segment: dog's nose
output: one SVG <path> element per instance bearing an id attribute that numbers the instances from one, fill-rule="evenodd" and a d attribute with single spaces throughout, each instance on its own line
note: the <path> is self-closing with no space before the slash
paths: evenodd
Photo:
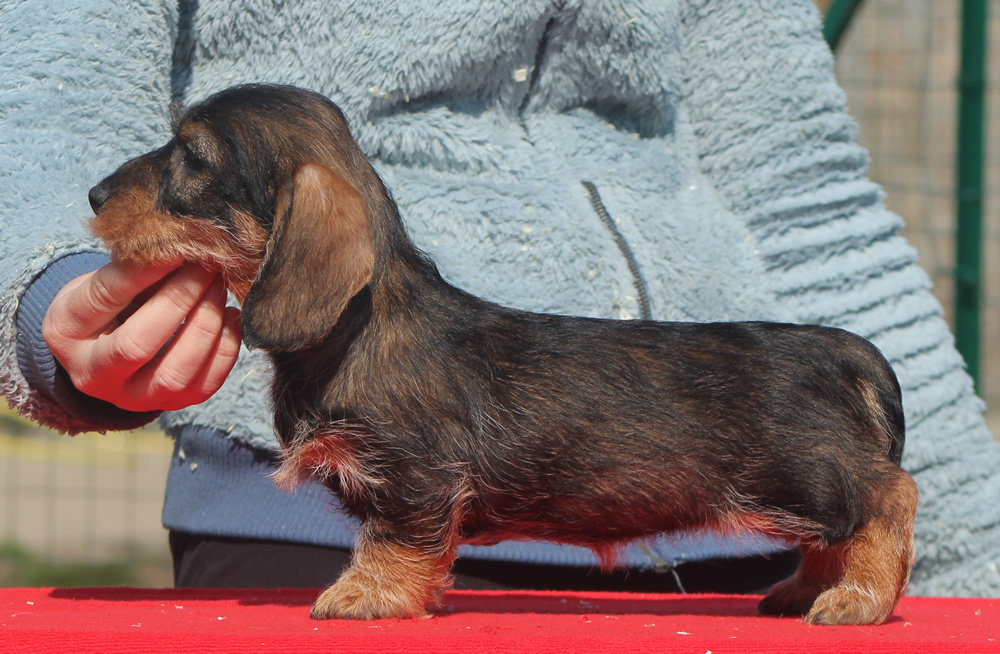
<path id="1" fill-rule="evenodd" d="M 97 213 L 102 206 L 107 201 L 111 194 L 110 186 L 105 180 L 90 189 L 88 196 L 89 202 L 94 212 Z"/>

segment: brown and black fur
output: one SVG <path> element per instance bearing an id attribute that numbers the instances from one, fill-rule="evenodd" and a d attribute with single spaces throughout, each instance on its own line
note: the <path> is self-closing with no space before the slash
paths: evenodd
<path id="1" fill-rule="evenodd" d="M 179 116 L 168 145 L 127 163 L 91 191 L 95 230 L 118 257 L 144 263 L 187 258 L 221 271 L 242 303 L 244 342 L 267 351 L 273 362 L 275 423 L 285 459 L 276 480 L 288 488 L 310 476 L 322 480 L 362 524 L 351 567 L 317 599 L 311 614 L 318 618 L 374 618 L 424 616 L 447 587 L 459 543 L 493 543 L 506 539 L 543 539 L 591 547 L 609 566 L 623 542 L 684 529 L 753 530 L 801 543 L 803 562 L 794 576 L 776 586 L 759 607 L 766 614 L 803 615 L 808 622 L 838 624 L 881 623 L 890 615 L 906 588 L 913 559 L 912 530 L 918 496 L 912 479 L 899 468 L 905 436 L 899 384 L 879 350 L 860 337 L 832 328 L 756 322 L 705 324 L 605 320 L 527 313 L 487 302 L 449 285 L 409 240 L 392 198 L 353 140 L 340 109 L 318 94 L 288 87 L 253 85 L 225 90 Z"/>

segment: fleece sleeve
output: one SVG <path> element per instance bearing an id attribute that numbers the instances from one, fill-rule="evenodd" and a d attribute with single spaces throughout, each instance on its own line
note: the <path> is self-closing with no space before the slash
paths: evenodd
<path id="1" fill-rule="evenodd" d="M 689 64 L 683 103 L 697 134 L 701 168 L 734 213 L 746 223 L 775 298 L 795 320 L 839 326 L 871 339 L 892 363 L 902 385 L 908 437 L 902 466 L 913 474 L 921 493 L 916 529 L 918 558 L 910 588 L 916 594 L 1000 595 L 1000 443 L 993 440 L 982 416 L 982 403 L 976 396 L 925 273 L 917 266 L 915 252 L 898 233 L 903 221 L 883 206 L 881 189 L 866 178 L 868 156 L 857 142 L 857 127 L 846 111 L 844 94 L 836 84 L 831 53 L 821 39 L 820 16 L 809 0 L 691 1 L 685 20 L 685 53 Z"/>
<path id="2" fill-rule="evenodd" d="M 170 85 L 177 3 L 152 0 L 39 0 L 28 3 L 12 3 L 3 9 L 0 103 L 0 391 L 12 406 L 42 424 L 71 433 L 94 428 L 112 428 L 114 424 L 95 424 L 96 414 L 87 418 L 76 403 L 60 404 L 60 398 L 70 398 L 50 385 L 43 391 L 27 380 L 21 364 L 31 366 L 35 383 L 45 386 L 38 373 L 46 368 L 30 334 L 19 334 L 18 325 L 39 324 L 47 288 L 67 279 L 68 269 L 42 277 L 54 262 L 68 256 L 100 252 L 83 224 L 90 213 L 86 198 L 88 189 L 128 158 L 151 148 L 164 138 L 171 91 Z M 52 383 L 57 370 L 49 365 L 47 379 Z M 37 292 L 25 297 L 29 285 Z"/>

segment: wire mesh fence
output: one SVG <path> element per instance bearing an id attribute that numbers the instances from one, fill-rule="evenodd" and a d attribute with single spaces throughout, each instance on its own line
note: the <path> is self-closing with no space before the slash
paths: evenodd
<path id="1" fill-rule="evenodd" d="M 35 427 L 5 411 L 0 414 L 0 586 L 97 585 L 170 586 L 171 568 L 165 532 L 159 521 L 172 443 L 162 434 L 154 431 L 100 434 L 85 434 L 71 438 Z"/>
<path id="2" fill-rule="evenodd" d="M 871 155 L 871 177 L 886 189 L 886 205 L 905 219 L 904 234 L 918 252 L 921 265 L 929 273 L 946 318 L 952 323 L 955 292 L 955 177 L 960 50 L 961 0 L 865 0 L 857 11 L 836 52 L 836 74 L 848 97 L 849 109 L 860 125 L 860 139 Z M 980 393 L 987 402 L 988 417 L 995 435 L 1000 429 L 1000 328 L 1000 220 L 995 190 L 1000 176 L 1000 100 L 996 83 L 1000 75 L 1000 47 L 988 52 L 987 146 L 983 252 L 983 293 L 981 327 Z M 990 0 L 989 41 L 1000 44 L 1000 1 Z"/>

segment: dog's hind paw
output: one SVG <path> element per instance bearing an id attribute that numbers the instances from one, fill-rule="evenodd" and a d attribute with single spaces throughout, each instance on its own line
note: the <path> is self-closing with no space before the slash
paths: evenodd
<path id="1" fill-rule="evenodd" d="M 809 612 L 817 596 L 823 590 L 800 581 L 796 576 L 775 586 L 766 597 L 762 599 L 758 606 L 758 612 L 764 615 L 781 617 L 798 616 L 804 616 Z"/>

